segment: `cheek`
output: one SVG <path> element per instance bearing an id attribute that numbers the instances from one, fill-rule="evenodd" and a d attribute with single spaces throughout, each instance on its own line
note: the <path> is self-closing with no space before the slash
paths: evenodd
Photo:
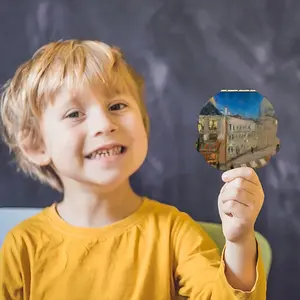
<path id="1" fill-rule="evenodd" d="M 142 154 L 140 155 L 144 155 L 147 153 L 148 149 L 148 136 L 143 122 L 141 121 L 139 121 L 139 122 L 135 124 L 134 129 L 132 132 L 132 137 L 134 141 L 135 145 L 138 149 L 137 150 Z"/>
<path id="2" fill-rule="evenodd" d="M 129 131 L 134 134 L 132 135 L 134 136 L 138 135 L 140 136 L 146 134 L 145 128 L 141 113 L 140 113 L 139 109 L 137 109 L 133 111 L 125 116 L 124 117 L 121 122 L 123 123 L 123 124 L 127 129 Z"/>
<path id="3" fill-rule="evenodd" d="M 147 141 L 147 135 L 146 131 L 142 118 L 138 116 L 135 116 L 135 118 L 128 118 L 126 121 L 126 127 L 127 127 L 130 134 L 135 141 L 143 141 L 146 139 Z"/>
<path id="4" fill-rule="evenodd" d="M 46 146 L 49 150 L 49 154 L 51 155 L 53 159 L 57 161 L 57 160 L 66 159 L 66 157 L 70 156 L 69 153 L 79 152 L 81 148 L 80 147 L 81 144 L 80 133 L 76 132 L 73 132 L 69 130 L 64 130 L 61 128 L 57 128 L 53 127 L 48 130 L 46 134 L 47 138 L 45 142 L 46 142 Z"/>
<path id="5" fill-rule="evenodd" d="M 121 119 L 122 126 L 125 131 L 127 136 L 130 138 L 134 153 L 138 153 L 139 160 L 141 155 L 142 156 L 146 155 L 148 148 L 148 138 L 145 127 L 143 122 L 142 117 L 138 110 L 136 110 L 136 111 L 130 114 L 128 114 Z"/>

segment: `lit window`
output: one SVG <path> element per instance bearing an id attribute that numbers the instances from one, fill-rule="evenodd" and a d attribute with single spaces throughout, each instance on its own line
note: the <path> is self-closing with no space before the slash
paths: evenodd
<path id="1" fill-rule="evenodd" d="M 200 120 L 199 118 L 198 127 L 198 131 L 200 131 L 204 130 L 204 120 L 202 117 Z"/>
<path id="2" fill-rule="evenodd" d="M 217 128 L 217 121 L 215 120 L 210 120 L 209 123 L 209 129 L 212 130 L 216 130 Z"/>

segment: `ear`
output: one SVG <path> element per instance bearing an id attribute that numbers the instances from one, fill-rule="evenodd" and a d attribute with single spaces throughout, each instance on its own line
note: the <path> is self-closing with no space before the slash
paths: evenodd
<path id="1" fill-rule="evenodd" d="M 31 137 L 27 136 L 26 138 L 20 139 L 19 140 L 20 147 L 23 154 L 29 161 L 37 165 L 42 166 L 46 166 L 50 164 L 51 162 L 51 158 L 49 155 L 42 139 L 35 140 Z"/>

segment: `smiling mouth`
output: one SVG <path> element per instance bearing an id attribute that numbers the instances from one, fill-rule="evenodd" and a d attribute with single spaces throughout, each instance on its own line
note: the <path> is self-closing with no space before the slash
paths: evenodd
<path id="1" fill-rule="evenodd" d="M 126 149 L 126 147 L 122 146 L 116 146 L 109 149 L 102 149 L 95 151 L 86 157 L 87 159 L 94 160 L 98 160 L 102 158 L 109 157 L 117 156 L 122 154 L 125 153 Z"/>

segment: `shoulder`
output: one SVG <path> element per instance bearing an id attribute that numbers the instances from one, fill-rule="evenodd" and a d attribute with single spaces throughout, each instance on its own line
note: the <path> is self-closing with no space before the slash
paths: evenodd
<path id="1" fill-rule="evenodd" d="M 17 247 L 18 248 L 27 247 L 37 242 L 40 238 L 45 228 L 48 221 L 47 214 L 50 207 L 46 207 L 39 212 L 32 216 L 22 221 L 21 221 L 7 232 L 3 240 L 2 247 L 9 248 Z"/>
<path id="2" fill-rule="evenodd" d="M 147 206 L 153 210 L 153 212 L 157 213 L 158 212 L 164 214 L 176 213 L 180 211 L 174 206 L 160 202 L 160 201 L 152 199 L 153 198 L 144 197 L 145 203 Z"/>
<path id="3" fill-rule="evenodd" d="M 148 205 L 152 207 L 152 211 L 149 215 L 149 219 L 159 228 L 160 232 L 164 231 L 168 231 L 173 241 L 179 248 L 183 249 L 187 247 L 187 249 L 192 248 L 196 245 L 201 245 L 202 248 L 207 247 L 211 249 L 216 247 L 209 235 L 199 222 L 193 219 L 188 213 L 181 211 L 175 207 L 171 205 L 164 204 L 157 201 L 151 199 L 147 199 Z"/>
<path id="4" fill-rule="evenodd" d="M 167 218 L 176 218 L 184 213 L 180 211 L 174 206 L 160 202 L 156 200 L 150 198 L 146 198 L 145 196 L 145 207 L 147 207 L 149 211 L 149 215 L 154 217 Z"/>
<path id="5" fill-rule="evenodd" d="M 156 200 L 151 199 L 149 198 L 145 198 L 145 201 L 147 201 L 147 204 L 146 204 L 149 208 L 149 218 L 153 218 L 164 222 L 168 222 L 172 227 L 177 228 L 175 227 L 180 227 L 184 225 L 193 226 L 199 227 L 199 225 L 188 213 L 181 211 L 177 208 L 174 206 L 167 204 L 162 203 Z"/>

